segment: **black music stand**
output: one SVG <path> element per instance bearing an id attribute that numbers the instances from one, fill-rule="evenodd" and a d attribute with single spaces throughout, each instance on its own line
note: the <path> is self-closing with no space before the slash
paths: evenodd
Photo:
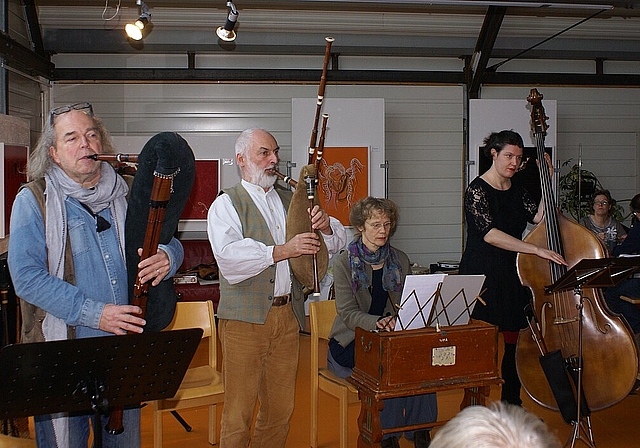
<path id="1" fill-rule="evenodd" d="M 574 429 L 570 446 L 574 447 L 576 441 L 581 440 L 590 447 L 595 448 L 589 415 L 587 415 L 586 430 L 589 439 L 585 439 L 579 434 L 584 425 L 583 418 L 585 410 L 589 412 L 587 404 L 582 395 L 583 359 L 582 355 L 583 345 L 583 318 L 584 298 L 582 292 L 583 288 L 603 288 L 615 286 L 633 274 L 640 270 L 640 257 L 622 257 L 620 258 L 586 259 L 582 260 L 575 265 L 553 284 L 545 287 L 545 292 L 549 294 L 573 289 L 575 297 L 579 297 L 578 309 L 579 321 L 578 346 L 578 359 L 576 393 L 575 420 L 572 425 Z"/>
<path id="2" fill-rule="evenodd" d="M 566 290 L 573 289 L 577 286 L 581 288 L 587 287 L 592 288 L 602 288 L 614 286 L 640 270 L 640 256 L 636 257 L 627 257 L 592 259 L 586 259 L 582 260 L 575 265 L 553 284 L 544 288 L 546 293 L 558 292 Z"/>
<path id="3" fill-rule="evenodd" d="M 4 348 L 0 354 L 0 413 L 1 418 L 23 417 L 64 412 L 94 412 L 94 446 L 98 448 L 102 446 L 101 414 L 105 415 L 110 407 L 137 405 L 141 402 L 169 398 L 175 395 L 201 339 L 202 328 L 181 330 L 68 340 L 11 345 Z"/>

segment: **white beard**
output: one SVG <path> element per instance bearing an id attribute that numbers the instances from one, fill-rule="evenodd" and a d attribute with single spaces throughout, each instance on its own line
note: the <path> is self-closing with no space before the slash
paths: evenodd
<path id="1" fill-rule="evenodd" d="M 277 178 L 276 174 L 272 175 L 267 173 L 267 171 L 260 168 L 255 164 L 247 159 L 247 163 L 245 168 L 248 181 L 263 188 L 268 188 L 272 186 L 276 182 Z M 275 170 L 275 165 L 273 167 Z"/>

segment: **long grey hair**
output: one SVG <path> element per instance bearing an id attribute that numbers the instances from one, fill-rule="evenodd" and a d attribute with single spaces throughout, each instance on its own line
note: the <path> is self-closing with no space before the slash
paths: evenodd
<path id="1" fill-rule="evenodd" d="M 42 133 L 35 147 L 30 154 L 27 169 L 28 180 L 33 180 L 44 177 L 44 175 L 54 163 L 49 151 L 50 147 L 55 147 L 56 141 L 55 120 L 47 119 Z M 87 113 L 93 120 L 95 127 L 99 134 L 102 145 L 102 152 L 110 154 L 116 153 L 109 133 L 101 120 L 94 115 Z"/>

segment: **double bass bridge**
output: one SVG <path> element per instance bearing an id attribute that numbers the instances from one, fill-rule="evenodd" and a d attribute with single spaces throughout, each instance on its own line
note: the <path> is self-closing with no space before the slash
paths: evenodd
<path id="1" fill-rule="evenodd" d="M 553 324 L 556 325 L 560 325 L 571 324 L 579 321 L 578 317 L 568 318 L 561 316 L 557 316 L 559 317 L 554 318 Z"/>

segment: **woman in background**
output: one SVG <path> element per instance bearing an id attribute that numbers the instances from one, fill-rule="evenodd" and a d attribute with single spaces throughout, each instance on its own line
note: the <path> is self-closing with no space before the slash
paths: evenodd
<path id="1" fill-rule="evenodd" d="M 490 134 L 484 141 L 486 155 L 492 159 L 492 165 L 486 172 L 472 181 L 465 193 L 464 203 L 467 228 L 467 241 L 459 270 L 460 274 L 484 274 L 486 278 L 482 298 L 486 305 L 477 301 L 471 317 L 497 326 L 504 337 L 504 354 L 501 367 L 503 382 L 501 400 L 521 406 L 520 392 L 521 384 L 517 373 L 515 360 L 516 344 L 519 330 L 526 327 L 525 308 L 530 302 L 530 293 L 522 284 L 517 273 L 516 258 L 518 253 L 534 254 L 544 259 L 567 265 L 562 256 L 555 252 L 521 241 L 528 222 L 536 225 L 542 220 L 544 211 L 543 203 L 536 204 L 526 190 L 521 186 L 512 184 L 511 179 L 521 165 L 524 145 L 522 137 L 511 129 Z"/>
<path id="2" fill-rule="evenodd" d="M 615 248 L 622 243 L 626 237 L 627 233 L 622 224 L 612 217 L 612 212 L 615 201 L 608 190 L 598 190 L 592 195 L 591 204 L 592 213 L 582 218 L 580 223 L 595 234 L 605 246 L 609 255 L 613 254 Z"/>
<path id="3" fill-rule="evenodd" d="M 393 331 L 395 324 L 395 312 L 400 301 L 405 277 L 411 271 L 408 256 L 388 243 L 397 226 L 398 214 L 396 205 L 388 199 L 368 197 L 356 202 L 350 210 L 350 223 L 359 232 L 346 250 L 335 259 L 333 267 L 337 315 L 331 331 L 328 356 L 328 366 L 337 376 L 346 377 L 351 374 L 355 359 L 354 343 L 356 326 L 366 330 Z M 423 395 L 386 399 L 380 417 L 382 428 L 390 428 L 432 422 L 437 418 L 437 405 L 435 393 Z M 414 441 L 415 448 L 428 448 L 430 440 L 429 430 L 418 430 L 404 433 L 406 438 Z M 400 433 L 386 434 L 381 443 L 382 448 L 399 448 Z"/>
<path id="4" fill-rule="evenodd" d="M 622 296 L 634 298 L 640 297 L 640 279 L 632 275 L 615 286 L 604 289 L 605 299 L 609 308 L 614 312 L 622 315 L 626 319 L 634 333 L 637 348 L 640 352 L 640 309 L 634 304 L 622 299 Z M 640 214 L 640 194 L 636 194 L 632 199 L 630 203 L 630 208 L 634 219 L 632 220 L 633 224 L 629 231 L 628 235 L 621 244 L 615 247 L 611 256 L 636 256 L 640 255 L 640 224 L 638 224 L 637 219 Z M 640 372 L 639 372 L 634 386 L 632 392 L 637 394 L 640 390 Z"/>

